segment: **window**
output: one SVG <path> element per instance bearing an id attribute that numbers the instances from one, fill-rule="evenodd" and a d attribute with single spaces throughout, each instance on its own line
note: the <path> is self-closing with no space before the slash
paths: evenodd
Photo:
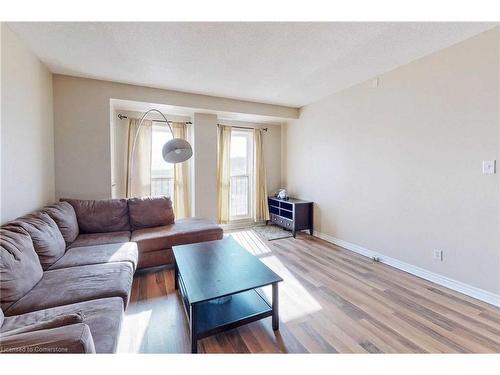
<path id="1" fill-rule="evenodd" d="M 231 173 L 230 184 L 230 220 L 248 219 L 253 217 L 253 207 L 252 203 L 253 195 L 253 130 L 237 130 L 233 128 L 231 135 L 230 166 Z"/>
<path id="2" fill-rule="evenodd" d="M 152 129 L 151 168 L 151 196 L 164 195 L 169 196 L 173 201 L 174 187 L 174 164 L 167 163 L 162 156 L 162 150 L 163 146 L 168 140 L 173 139 L 169 128 L 163 125 L 153 125 Z"/>

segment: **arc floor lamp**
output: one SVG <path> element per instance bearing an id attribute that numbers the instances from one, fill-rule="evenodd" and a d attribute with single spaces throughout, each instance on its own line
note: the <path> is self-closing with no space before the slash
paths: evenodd
<path id="1" fill-rule="evenodd" d="M 175 138 L 171 125 L 165 115 L 157 109 L 150 109 L 144 113 L 140 120 L 132 145 L 130 160 L 129 184 L 130 186 L 134 169 L 134 158 L 137 139 L 144 121 L 148 114 L 152 112 L 155 112 L 161 115 L 170 129 L 172 135 L 172 139 L 166 142 L 162 149 L 162 155 L 164 160 L 169 163 L 174 163 L 172 164 L 183 162 L 189 159 L 193 154 L 192 148 L 187 140 L 179 138 Z"/>

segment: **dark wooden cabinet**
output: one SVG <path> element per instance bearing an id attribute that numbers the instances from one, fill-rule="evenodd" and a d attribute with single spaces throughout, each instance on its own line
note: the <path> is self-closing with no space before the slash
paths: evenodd
<path id="1" fill-rule="evenodd" d="M 294 238 L 297 230 L 309 230 L 311 235 L 313 234 L 313 202 L 291 198 L 288 200 L 284 200 L 269 196 L 268 201 L 270 219 L 269 222 L 275 224 L 292 231 Z"/>

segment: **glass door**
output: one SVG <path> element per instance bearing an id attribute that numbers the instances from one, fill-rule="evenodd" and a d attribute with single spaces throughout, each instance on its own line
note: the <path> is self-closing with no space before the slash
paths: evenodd
<path id="1" fill-rule="evenodd" d="M 230 187 L 230 221 L 249 219 L 253 218 L 253 157 L 253 130 L 235 129 L 234 127 L 231 132 L 230 169 L 231 170 Z"/>
<path id="2" fill-rule="evenodd" d="M 174 185 L 174 164 L 167 163 L 162 156 L 162 149 L 164 144 L 172 138 L 171 132 L 167 126 L 163 125 L 156 125 L 153 123 L 152 131 L 151 164 L 151 196 L 165 195 L 170 197 L 173 203 Z"/>

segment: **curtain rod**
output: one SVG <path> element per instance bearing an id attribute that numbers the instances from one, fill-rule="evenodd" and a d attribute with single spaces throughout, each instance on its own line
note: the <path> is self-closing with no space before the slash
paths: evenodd
<path id="1" fill-rule="evenodd" d="M 266 132 L 268 131 L 268 129 L 267 127 L 265 128 L 246 127 L 240 126 L 227 125 L 221 124 L 218 123 L 217 126 L 223 125 L 224 126 L 228 126 L 233 128 L 244 129 L 261 129 Z"/>
<path id="2" fill-rule="evenodd" d="M 117 117 L 121 120 L 129 118 L 126 115 L 118 114 Z M 153 122 L 159 122 L 163 123 L 168 122 L 164 120 L 150 120 Z M 192 124 L 192 122 L 188 121 L 183 122 L 186 124 Z M 169 124 L 177 121 L 168 121 Z M 182 121 L 178 121 L 179 123 L 183 123 Z"/>
<path id="3" fill-rule="evenodd" d="M 233 128 L 244 129 L 261 129 L 266 132 L 268 131 L 268 128 L 259 128 L 249 127 L 230 125 L 224 125 L 225 126 L 229 126 Z M 120 113 L 116 116 L 121 120 L 129 118 L 127 116 Z M 161 122 L 163 123 L 168 122 L 164 120 L 152 120 L 150 121 L 157 122 Z M 185 122 L 185 124 L 192 124 L 192 122 L 188 121 Z M 167 123 L 172 123 L 175 121 L 168 121 L 169 122 Z M 218 123 L 217 126 L 222 125 L 223 125 Z"/>

